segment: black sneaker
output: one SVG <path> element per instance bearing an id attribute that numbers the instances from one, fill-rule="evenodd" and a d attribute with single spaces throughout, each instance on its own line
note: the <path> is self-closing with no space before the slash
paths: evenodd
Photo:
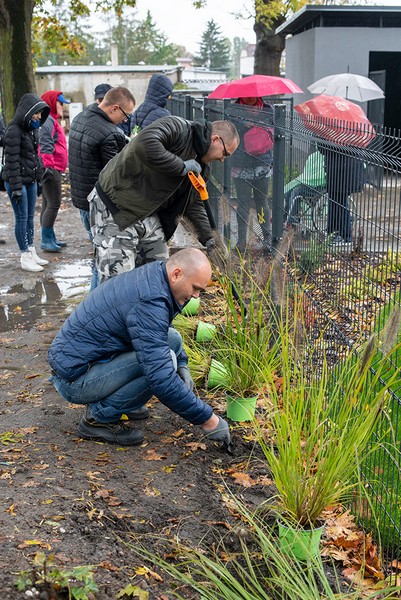
<path id="1" fill-rule="evenodd" d="M 84 414 L 81 418 L 78 427 L 78 432 L 82 438 L 100 441 L 125 446 L 137 445 L 141 444 L 144 438 L 143 431 L 132 429 L 126 425 L 120 422 L 116 423 L 102 423 L 89 416 L 87 408 Z"/>
<path id="2" fill-rule="evenodd" d="M 143 420 L 149 418 L 149 411 L 148 407 L 144 406 L 141 407 L 135 410 L 123 413 L 128 417 L 129 420 Z"/>

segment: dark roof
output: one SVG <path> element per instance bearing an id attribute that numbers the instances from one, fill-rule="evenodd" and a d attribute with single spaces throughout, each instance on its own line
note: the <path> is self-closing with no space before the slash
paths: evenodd
<path id="1" fill-rule="evenodd" d="M 401 6 L 397 7 L 389 6 L 361 6 L 327 5 L 323 6 L 315 5 L 306 5 L 291 17 L 282 25 L 275 30 L 276 33 L 294 34 L 295 35 L 309 29 L 317 27 L 361 27 L 384 28 L 396 28 L 401 27 Z"/>

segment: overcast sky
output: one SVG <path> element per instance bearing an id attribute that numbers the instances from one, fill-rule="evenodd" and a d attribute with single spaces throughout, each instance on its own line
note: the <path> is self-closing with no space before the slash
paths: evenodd
<path id="1" fill-rule="evenodd" d="M 137 18 L 144 19 L 148 10 L 151 12 L 153 19 L 156 23 L 158 28 L 166 34 L 169 42 L 185 46 L 188 51 L 195 53 L 199 51 L 199 44 L 208 22 L 212 19 L 219 25 L 223 36 L 232 39 L 237 36 L 245 38 L 249 43 L 255 43 L 255 35 L 253 31 L 253 18 L 237 20 L 232 13 L 240 12 L 249 16 L 254 4 L 253 0 L 208 0 L 206 8 L 198 9 L 193 8 L 192 0 L 137 0 L 136 13 Z"/>

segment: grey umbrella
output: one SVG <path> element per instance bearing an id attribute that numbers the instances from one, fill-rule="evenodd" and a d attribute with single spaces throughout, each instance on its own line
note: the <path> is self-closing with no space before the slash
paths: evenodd
<path id="1" fill-rule="evenodd" d="M 338 74 L 330 75 L 318 80 L 306 88 L 313 94 L 322 94 L 342 97 L 347 99 L 361 102 L 365 102 L 371 100 L 384 98 L 384 92 L 377 84 L 370 79 L 361 75 L 349 73 L 342 73 Z"/>

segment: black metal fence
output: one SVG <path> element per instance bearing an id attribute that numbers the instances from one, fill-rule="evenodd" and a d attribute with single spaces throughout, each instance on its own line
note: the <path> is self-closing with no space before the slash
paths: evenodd
<path id="1" fill-rule="evenodd" d="M 272 131 L 274 140 L 273 148 L 258 156 L 250 156 L 242 141 L 235 155 L 222 163 L 214 163 L 208 188 L 215 219 L 230 246 L 247 247 L 262 253 L 277 245 L 287 229 L 292 231 L 293 261 L 290 271 L 307 292 L 309 325 L 323 331 L 325 357 L 334 363 L 352 346 L 373 331 L 383 332 L 392 306 L 401 304 L 401 228 L 401 139 L 399 131 L 387 131 L 376 125 L 374 130 L 350 131 L 345 127 L 340 135 L 329 136 L 320 134 L 293 110 L 292 103 L 286 100 L 275 102 L 274 106 L 262 112 L 227 100 L 215 101 L 180 95 L 172 97 L 169 107 L 172 113 L 190 119 L 203 117 L 212 121 L 226 118 L 235 122 L 239 130 L 253 126 Z M 369 501 L 359 504 L 359 513 L 368 527 L 377 528 L 388 564 L 399 557 L 401 546 L 401 485 L 399 461 L 396 455 L 401 444 L 401 379 L 391 390 L 390 415 L 378 426 L 386 429 L 386 442 L 364 462 L 363 470 Z M 401 366 L 401 352 L 389 368 L 389 375 Z"/>

